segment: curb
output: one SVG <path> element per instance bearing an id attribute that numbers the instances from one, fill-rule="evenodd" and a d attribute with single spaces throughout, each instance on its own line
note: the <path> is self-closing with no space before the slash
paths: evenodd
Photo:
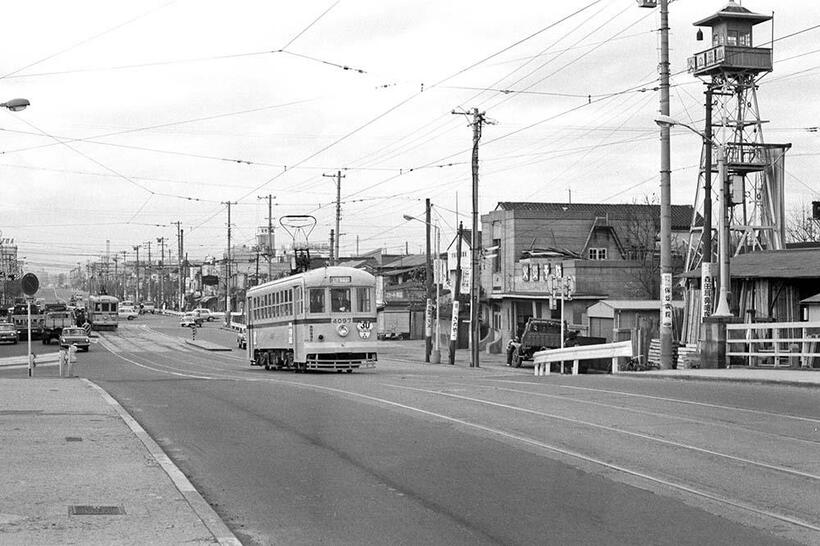
<path id="1" fill-rule="evenodd" d="M 220 545 L 233 546 L 241 546 L 241 543 L 220 517 L 206 501 L 182 472 L 131 415 L 109 394 L 101 387 L 88 379 L 82 378 L 80 379 L 98 392 L 107 403 L 113 407 L 126 424 L 145 446 L 151 455 L 170 478 L 174 485 L 182 494 L 196 515 L 208 529 Z"/>

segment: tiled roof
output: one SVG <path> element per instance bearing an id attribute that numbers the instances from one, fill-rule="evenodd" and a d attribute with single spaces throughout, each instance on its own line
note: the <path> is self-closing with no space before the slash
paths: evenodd
<path id="1" fill-rule="evenodd" d="M 740 255 L 731 259 L 730 268 L 731 276 L 735 278 L 820 278 L 820 248 L 805 248 L 803 249 L 791 249 L 775 251 L 767 251 L 753 252 Z"/>
<path id="2" fill-rule="evenodd" d="M 592 218 L 598 216 L 603 217 L 608 216 L 613 219 L 623 219 L 650 214 L 660 214 L 659 205 L 635 204 L 568 203 L 524 202 L 498 202 L 495 210 L 542 212 L 554 218 Z M 672 205 L 672 230 L 685 230 L 690 228 L 693 211 L 692 205 Z"/>

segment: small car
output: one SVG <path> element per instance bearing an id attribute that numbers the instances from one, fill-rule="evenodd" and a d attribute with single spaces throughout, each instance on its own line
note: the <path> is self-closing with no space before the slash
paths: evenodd
<path id="1" fill-rule="evenodd" d="M 196 315 L 202 319 L 210 322 L 214 318 L 212 313 L 210 309 L 204 308 L 197 308 L 193 310 Z"/>
<path id="2" fill-rule="evenodd" d="M 187 312 L 180 318 L 179 325 L 183 327 L 189 327 L 194 326 L 201 327 L 203 323 L 203 319 L 193 312 Z"/>
<path id="3" fill-rule="evenodd" d="M 15 326 L 13 323 L 6 322 L 2 322 L 0 325 L 0 342 L 6 342 L 14 344 L 17 344 L 19 340 L 19 335 Z"/>
<path id="4" fill-rule="evenodd" d="M 247 341 L 246 332 L 244 331 L 239 331 L 237 334 L 237 347 L 241 349 L 246 349 L 247 347 Z"/>
<path id="5" fill-rule="evenodd" d="M 63 328 L 61 335 L 59 339 L 60 348 L 67 348 L 73 345 L 88 352 L 90 349 L 90 339 L 83 327 L 71 327 L 69 328 Z"/>
<path id="6" fill-rule="evenodd" d="M 134 307 L 125 305 L 120 305 L 118 312 L 119 319 L 133 320 L 138 317 L 138 313 Z"/>
<path id="7" fill-rule="evenodd" d="M 144 314 L 150 313 L 151 314 L 155 314 L 156 310 L 156 305 L 152 302 L 142 302 L 140 312 Z"/>

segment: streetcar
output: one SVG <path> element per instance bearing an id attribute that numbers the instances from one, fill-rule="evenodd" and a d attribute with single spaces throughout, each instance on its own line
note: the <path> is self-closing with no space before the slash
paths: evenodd
<path id="1" fill-rule="evenodd" d="M 117 329 L 119 320 L 118 311 L 119 301 L 117 297 L 106 295 L 93 295 L 89 297 L 86 307 L 86 321 L 91 324 L 92 329 L 97 330 L 109 329 L 113 330 Z"/>
<path id="2" fill-rule="evenodd" d="M 375 284 L 375 277 L 364 270 L 340 266 L 328 266 L 273 281 L 248 289 L 246 301 L 246 353 L 252 366 L 261 366 L 268 370 L 293 370 L 300 372 L 311 370 L 343 371 L 348 373 L 360 368 L 374 368 L 377 360 Z"/>

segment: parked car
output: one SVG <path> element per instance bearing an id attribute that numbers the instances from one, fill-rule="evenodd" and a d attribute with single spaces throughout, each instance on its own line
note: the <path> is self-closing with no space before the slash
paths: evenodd
<path id="1" fill-rule="evenodd" d="M 140 307 L 140 312 L 144 314 L 146 313 L 155 314 L 156 310 L 156 305 L 152 302 L 143 302 Z"/>
<path id="2" fill-rule="evenodd" d="M 203 319 L 194 312 L 186 312 L 180 319 L 179 325 L 183 327 L 189 327 L 194 326 L 201 327 L 203 323 Z"/>
<path id="3" fill-rule="evenodd" d="M 62 333 L 59 339 L 60 348 L 67 348 L 73 345 L 88 352 L 90 348 L 90 339 L 84 328 L 78 327 L 72 327 L 68 328 L 63 328 Z"/>
<path id="4" fill-rule="evenodd" d="M 214 317 L 213 313 L 209 309 L 205 308 L 197 308 L 192 311 L 203 320 L 212 321 Z"/>
<path id="5" fill-rule="evenodd" d="M 7 322 L 2 322 L 0 325 L 0 342 L 5 342 L 15 344 L 17 344 L 19 340 L 19 335 L 14 324 Z"/>
<path id="6" fill-rule="evenodd" d="M 246 333 L 244 330 L 240 330 L 242 331 L 237 332 L 237 344 L 238 348 L 242 349 L 246 349 L 247 347 L 247 338 Z"/>

